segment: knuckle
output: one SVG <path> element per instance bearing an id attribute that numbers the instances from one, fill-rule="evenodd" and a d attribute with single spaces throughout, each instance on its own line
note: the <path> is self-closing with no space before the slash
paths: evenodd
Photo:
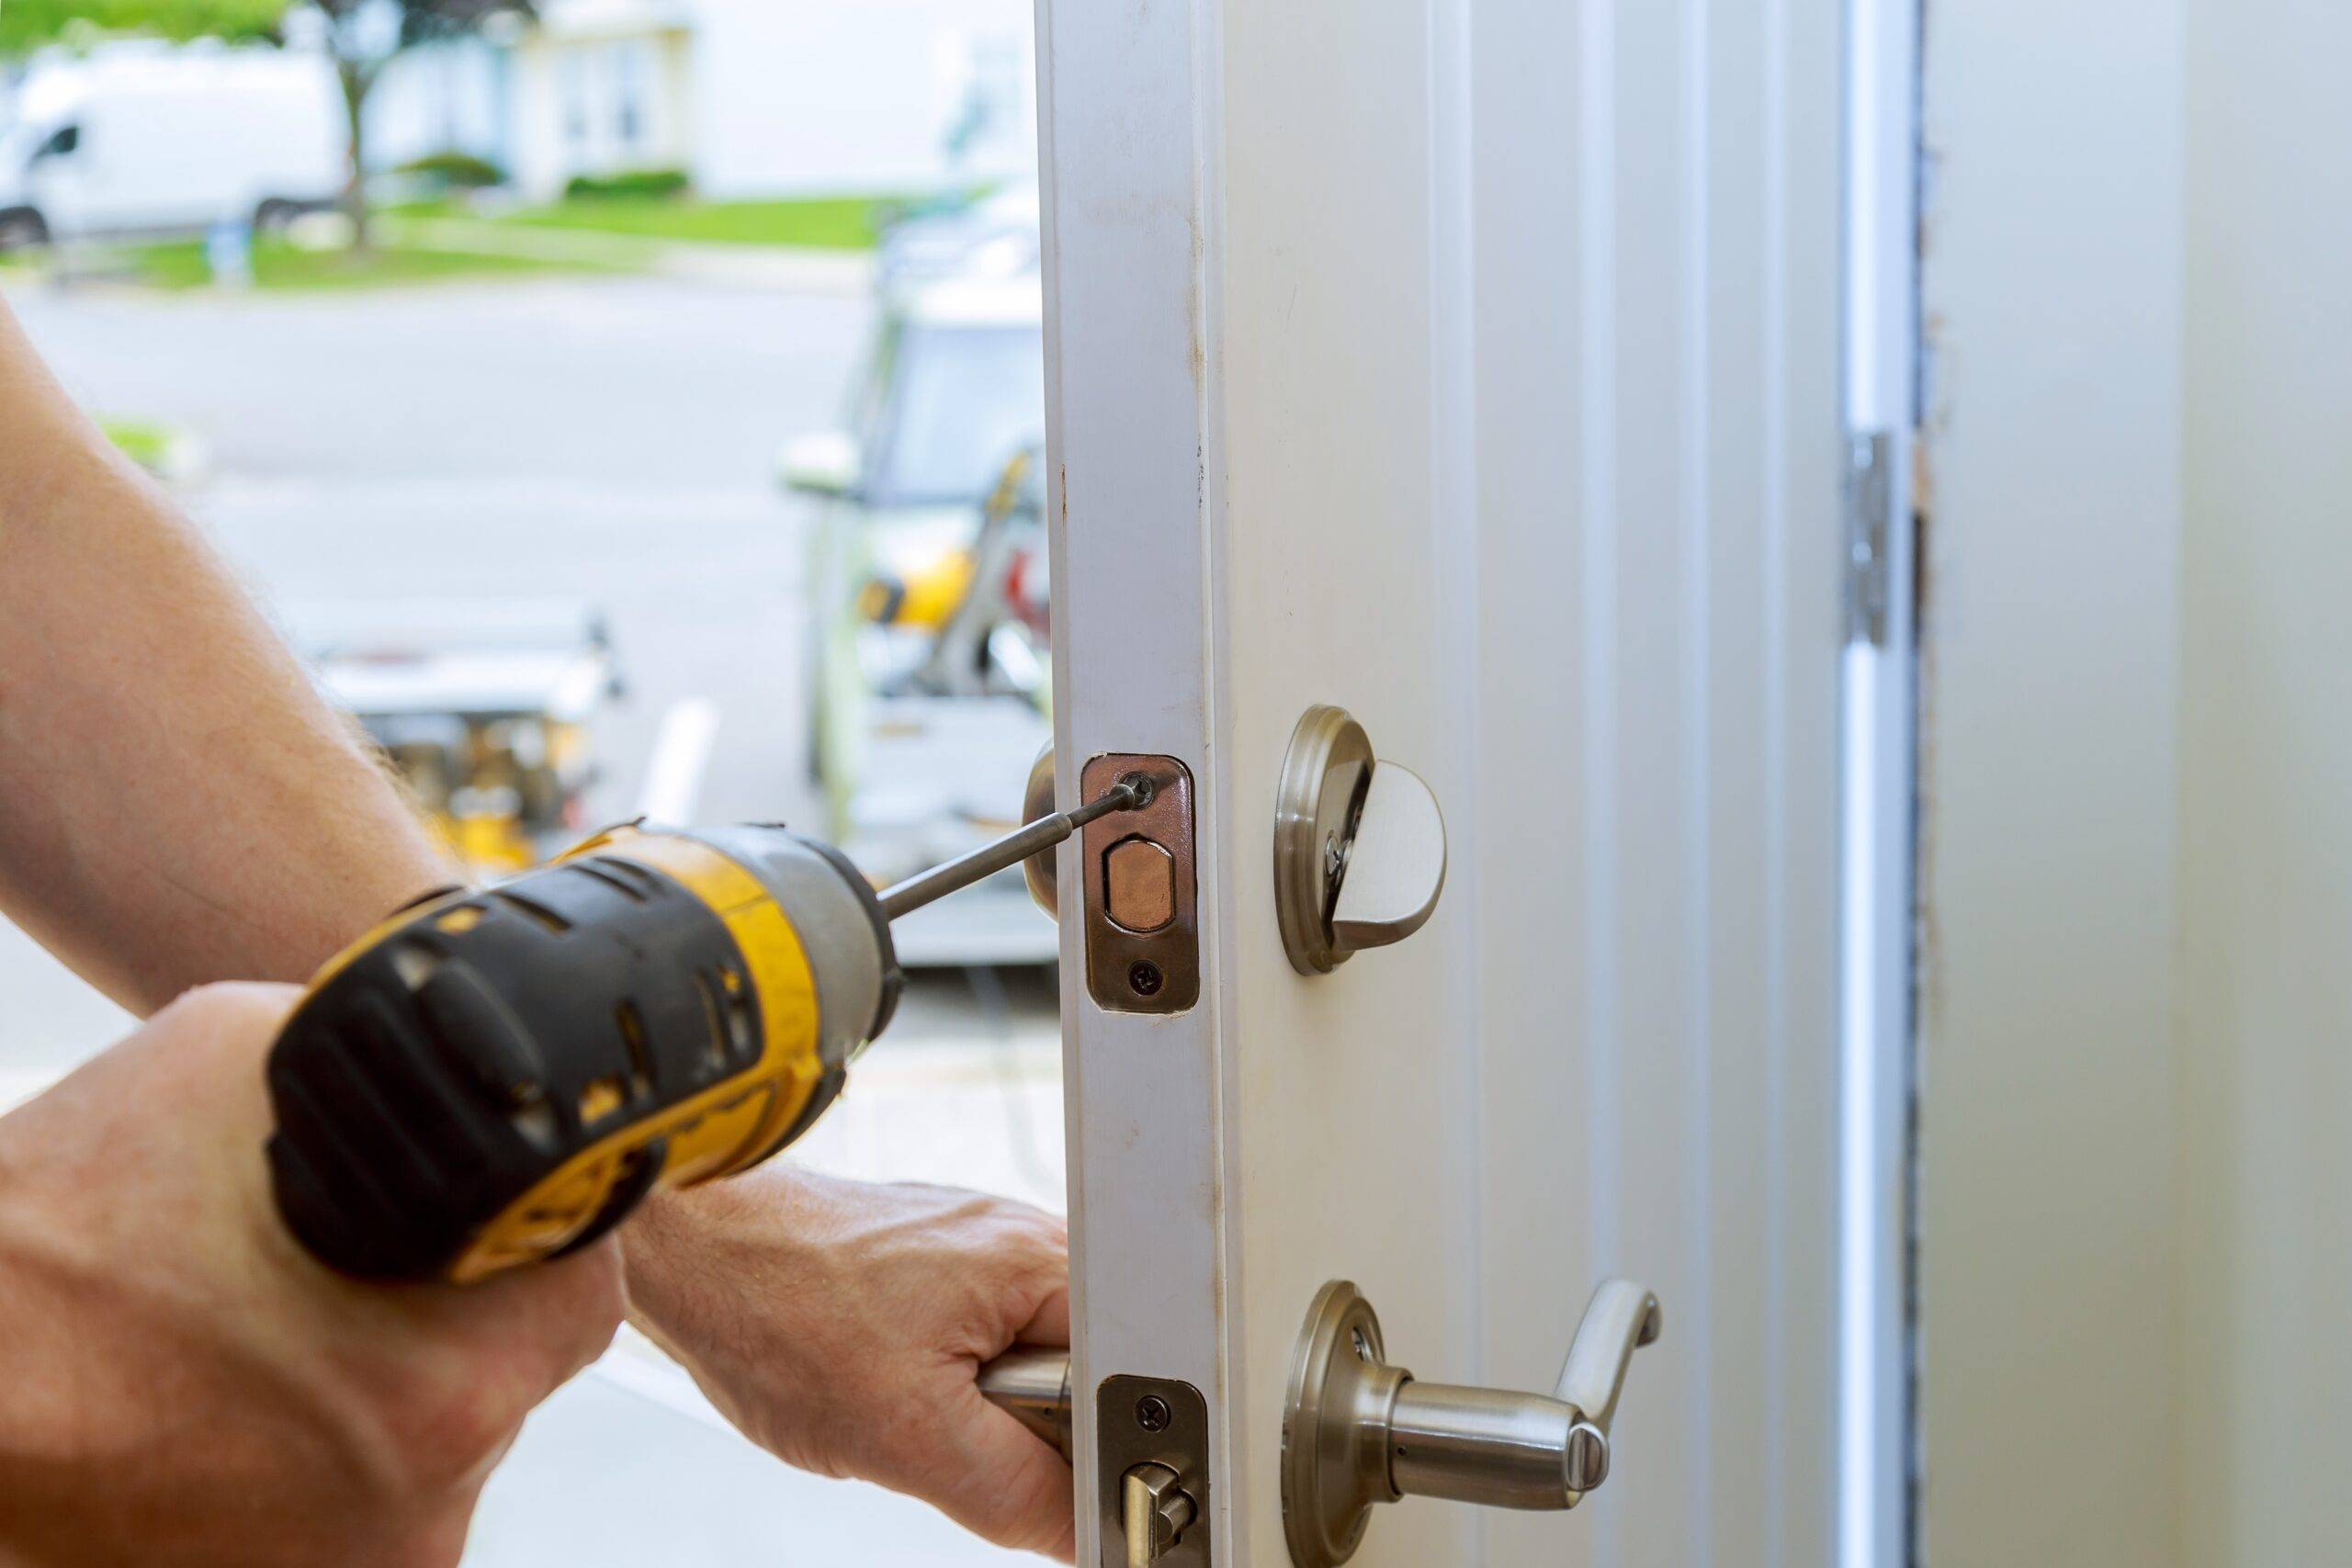
<path id="1" fill-rule="evenodd" d="M 599 1345 L 608 1341 L 628 1307 L 622 1258 L 617 1247 L 608 1240 L 591 1250 L 562 1260 L 550 1273 L 549 1282 L 560 1313 L 576 1327 L 578 1338 L 595 1338 Z"/>
<path id="2" fill-rule="evenodd" d="M 983 1193 L 957 1190 L 947 1201 L 944 1216 L 946 1220 L 971 1226 L 986 1226 L 995 1220 L 999 1210 L 1004 1206 L 1002 1201 Z"/>
<path id="3" fill-rule="evenodd" d="M 484 1365 L 479 1357 L 461 1353 L 417 1359 L 394 1382 L 380 1416 L 385 1480 L 390 1490 L 415 1497 L 445 1493 L 472 1481 L 501 1452 L 528 1410 L 530 1402 L 516 1400 L 512 1386 L 512 1369 Z"/>
<path id="4" fill-rule="evenodd" d="M 615 1337 L 628 1304 L 616 1254 L 593 1252 L 540 1267 L 536 1274 L 517 1282 L 530 1292 L 495 1348 L 484 1347 L 483 1360 L 501 1366 L 527 1406 L 549 1393 L 604 1353 Z"/>
<path id="5" fill-rule="evenodd" d="M 1009 1257 L 1024 1271 L 1049 1270 L 1059 1272 L 1066 1269 L 1068 1258 L 1068 1236 L 1057 1227 L 1029 1226 L 1014 1233 L 1006 1250 Z"/>

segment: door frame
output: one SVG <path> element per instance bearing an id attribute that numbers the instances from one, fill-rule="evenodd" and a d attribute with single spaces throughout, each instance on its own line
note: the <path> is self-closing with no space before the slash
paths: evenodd
<path id="1" fill-rule="evenodd" d="M 1205 172 L 1216 165 L 1216 118 L 1195 98 L 1214 78 L 1215 48 L 1200 33 L 1215 5 L 1108 6 L 1039 0 L 1036 28 L 1048 474 L 1057 807 L 1079 806 L 1079 763 L 1108 751 L 1209 760 L 1215 700 L 1208 634 L 1212 475 L 1220 468 L 1212 362 L 1219 341 L 1213 269 L 1204 267 L 1218 220 Z M 1078 1561 L 1099 1562 L 1095 1391 L 1105 1374 L 1145 1371 L 1215 1392 L 1227 1355 L 1215 1303 L 1195 1293 L 1204 1280 L 1220 1295 L 1232 1261 L 1223 1196 L 1233 1178 L 1224 1136 L 1221 1035 L 1232 1004 L 1220 957 L 1216 856 L 1200 856 L 1196 904 L 1204 983 L 1197 1006 L 1170 1016 L 1102 1011 L 1087 996 L 1083 920 L 1065 917 L 1060 927 L 1065 1092 L 1072 1258 L 1072 1458 L 1078 1479 Z M 1206 768 L 1195 779 L 1195 843 L 1217 843 L 1220 783 Z M 1118 526 L 1119 553 L 1068 549 L 1071 513 Z M 1207 1526 L 1227 1540 L 1239 1512 L 1237 1476 L 1206 1497 Z M 1116 352 L 1065 353 L 1063 321 L 1117 336 Z M 1057 851 L 1060 885 L 1076 895 L 1081 878 L 1075 840 Z M 1229 1428 L 1212 1427 L 1212 1475 L 1233 1448 Z M 1123 613 L 1139 592 L 1152 594 L 1159 613 L 1138 618 Z"/>
<path id="2" fill-rule="evenodd" d="M 1838 1560 L 1842 1568 L 1901 1568 L 1912 1561 L 1917 1485 L 1917 1328 L 1911 1275 L 1916 1226 L 1917 739 L 1917 516 L 1913 502 L 1919 380 L 1919 7 L 1917 0 L 1847 0 L 1845 399 L 1849 444 L 1849 530 L 1875 515 L 1884 531 L 1867 567 L 1854 561 L 1844 675 L 1841 767 Z M 1872 615 L 1858 600 L 1866 592 L 1883 614 Z"/>

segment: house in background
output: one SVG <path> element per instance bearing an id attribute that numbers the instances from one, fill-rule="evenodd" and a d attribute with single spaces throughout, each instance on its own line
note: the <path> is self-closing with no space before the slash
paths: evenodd
<path id="1" fill-rule="evenodd" d="M 543 7 L 539 23 L 521 32 L 510 49 L 509 156 L 504 162 L 519 190 L 532 197 L 553 196 L 572 177 L 650 169 L 689 169 L 695 164 L 694 25 L 687 5 L 671 0 L 572 0 Z"/>
<path id="2" fill-rule="evenodd" d="M 467 152 L 505 168 L 526 199 L 552 197 L 572 178 L 661 168 L 684 169 L 703 194 L 723 197 L 841 190 L 910 188 L 1028 176 L 1036 166 L 1031 10 L 1026 0 L 866 0 L 846 6 L 825 0 L 543 0 L 536 22 L 492 27 L 481 36 L 412 51 L 389 71 L 370 102 L 371 160 L 385 168 L 443 151 Z"/>
<path id="3" fill-rule="evenodd" d="M 824 188 L 908 186 L 1028 176 L 1037 166 L 1031 0 L 691 0 L 696 21 L 696 134 L 693 172 L 700 187 L 717 197 Z"/>

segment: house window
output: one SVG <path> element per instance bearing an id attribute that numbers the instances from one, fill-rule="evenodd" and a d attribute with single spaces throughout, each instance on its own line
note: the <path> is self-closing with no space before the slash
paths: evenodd
<path id="1" fill-rule="evenodd" d="M 589 86 L 585 62 L 579 51 L 567 51 L 559 59 L 559 73 L 565 139 L 576 150 L 587 142 L 590 130 Z"/>
<path id="2" fill-rule="evenodd" d="M 640 152 L 649 118 L 650 72 L 647 48 L 642 40 L 628 40 L 613 45 L 614 122 L 616 140 L 625 156 Z"/>

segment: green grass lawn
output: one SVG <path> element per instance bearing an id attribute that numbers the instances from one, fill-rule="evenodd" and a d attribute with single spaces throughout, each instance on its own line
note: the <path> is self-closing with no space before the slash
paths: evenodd
<path id="1" fill-rule="evenodd" d="M 865 195 L 733 201 L 702 201 L 688 196 L 607 195 L 572 197 L 547 206 L 477 215 L 455 201 L 424 201 L 387 208 L 385 218 L 447 218 L 480 223 L 692 243 L 854 251 L 871 249 L 894 216 L 941 198 L 877 192 Z M 254 285 L 260 289 L 290 291 L 352 289 L 537 273 L 606 270 L 567 260 L 432 247 L 386 239 L 366 251 L 309 250 L 273 237 L 257 240 L 253 254 Z M 95 270 L 162 289 L 185 290 L 214 284 L 202 241 L 190 239 L 126 248 L 98 261 Z M 28 254 L 0 254 L 0 268 L 46 265 Z M 459 243 L 454 225 L 443 243 Z"/>
<path id="2" fill-rule="evenodd" d="M 132 420 L 102 419 L 99 423 L 109 440 L 135 462 L 152 470 L 161 469 L 180 433 L 174 428 L 159 422 Z"/>
<path id="3" fill-rule="evenodd" d="M 583 269 L 560 265 L 537 259 L 434 251 L 407 245 L 378 244 L 365 251 L 306 251 L 279 240 L 263 239 L 254 247 L 254 282 L 256 288 L 280 290 L 322 290 L 364 288 L 469 277 Z M 156 288 L 181 289 L 208 286 L 214 281 L 200 241 L 156 243 L 130 253 L 136 280 Z"/>
<path id="4" fill-rule="evenodd" d="M 907 203 L 904 197 L 887 196 L 707 202 L 681 197 L 601 197 L 567 199 L 555 205 L 515 211 L 498 220 L 536 227 L 621 234 L 690 243 L 858 250 L 872 249 L 887 219 Z"/>

